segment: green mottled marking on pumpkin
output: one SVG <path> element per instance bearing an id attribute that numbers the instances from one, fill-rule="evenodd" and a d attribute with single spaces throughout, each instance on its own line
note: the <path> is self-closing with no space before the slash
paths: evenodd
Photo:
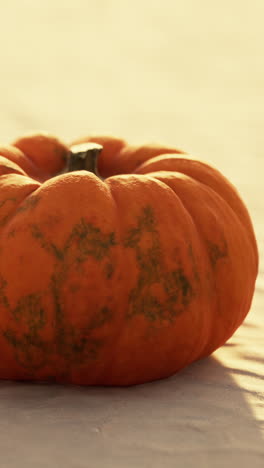
<path id="1" fill-rule="evenodd" d="M 17 213 L 26 211 L 31 208 L 33 208 L 36 206 L 40 199 L 40 197 L 35 195 L 27 198 L 16 210 Z M 0 202 L 0 210 L 4 207 L 5 207 L 7 203 L 12 202 L 10 203 L 14 204 L 18 202 L 17 198 L 11 197 L 8 198 Z M 1 220 L 1 212 L 0 215 L 0 226 L 3 226 L 7 222 L 9 218 L 12 213 L 8 212 L 3 215 Z"/>
<path id="2" fill-rule="evenodd" d="M 21 299 L 18 303 L 17 307 L 13 310 L 13 315 L 17 322 L 25 322 L 28 326 L 32 332 L 34 332 L 41 328 L 45 325 L 45 317 L 44 310 L 41 305 L 41 298 L 39 294 L 29 294 Z"/>
<path id="3" fill-rule="evenodd" d="M 127 315 L 129 317 L 136 315 L 143 315 L 152 322 L 158 320 L 164 320 L 172 322 L 179 314 L 183 312 L 191 301 L 194 295 L 194 290 L 179 260 L 175 269 L 171 271 L 167 271 L 164 265 L 162 249 L 158 230 L 156 228 L 156 223 L 153 207 L 147 206 L 142 210 L 142 214 L 138 218 L 137 225 L 129 230 L 125 237 L 124 242 L 125 247 L 135 249 L 137 263 L 140 271 L 136 285 L 130 293 L 129 298 L 130 306 Z M 165 299 L 161 300 L 153 294 L 152 290 L 155 285 L 162 286 Z M 141 241 L 146 233 L 148 233 L 149 240 L 146 246 L 142 248 Z"/>
<path id="4" fill-rule="evenodd" d="M 58 260 L 63 260 L 65 255 L 63 249 L 59 249 L 53 242 L 50 242 L 46 240 L 44 235 L 41 230 L 37 224 L 32 224 L 31 227 L 31 232 L 33 237 L 38 240 L 43 248 L 54 255 Z"/>
<path id="5" fill-rule="evenodd" d="M 221 245 L 213 243 L 214 242 L 208 241 L 207 240 L 207 244 L 209 253 L 210 261 L 213 267 L 215 267 L 218 260 L 222 259 L 228 256 L 228 248 L 227 243 L 225 239 L 223 239 Z"/>
<path id="6" fill-rule="evenodd" d="M 74 226 L 72 231 L 64 247 L 66 251 L 71 248 L 73 244 L 77 245 L 80 254 L 76 257 L 78 262 L 82 262 L 86 260 L 87 256 L 91 256 L 99 261 L 103 259 L 107 254 L 110 248 L 116 245 L 115 236 L 114 232 L 107 233 L 103 233 L 100 229 L 96 227 L 91 223 L 82 218 L 79 223 Z"/>
<path id="7" fill-rule="evenodd" d="M 10 202 L 12 204 L 11 213 L 13 209 L 13 205 L 17 202 L 17 199 L 13 197 L 9 197 L 4 200 L 3 199 L 0 203 L 0 210 L 4 209 L 2 210 L 5 212 L 1 214 L 1 210 L 0 213 L 0 226 L 4 226 L 8 220 L 10 216 L 10 209 L 8 210 L 7 206 Z"/>
<path id="8" fill-rule="evenodd" d="M 41 304 L 41 298 L 39 294 L 31 294 L 21 298 L 16 307 L 11 311 L 13 318 L 18 325 L 16 330 L 9 328 L 3 332 L 3 336 L 15 350 L 15 356 L 20 365 L 32 371 L 36 370 L 47 364 L 49 354 L 51 350 L 51 344 L 41 338 L 39 333 L 46 325 L 45 311 Z M 20 326 L 23 331 L 26 327 L 27 331 L 20 332 Z"/>
<path id="9" fill-rule="evenodd" d="M 10 305 L 7 297 L 5 291 L 7 284 L 7 283 L 1 275 L 0 277 L 0 303 L 9 310 L 10 309 Z"/>
<path id="10" fill-rule="evenodd" d="M 98 311 L 90 321 L 88 326 L 89 330 L 93 330 L 97 328 L 101 327 L 108 322 L 110 322 L 113 316 L 112 311 L 106 306 L 104 306 Z"/>
<path id="11" fill-rule="evenodd" d="M 70 324 L 64 325 L 64 340 L 60 342 L 60 354 L 67 360 L 67 364 L 76 364 L 81 365 L 92 359 L 96 359 L 98 357 L 98 353 L 104 344 L 102 340 L 92 337 L 91 333 L 96 329 L 100 328 L 112 319 L 112 311 L 107 307 L 103 307 L 95 313 L 94 317 L 88 320 L 86 326 L 80 330 Z"/>
<path id="12" fill-rule="evenodd" d="M 8 230 L 7 237 L 10 238 L 15 237 L 15 236 L 17 233 L 17 229 L 14 228 L 12 229 L 9 231 Z"/>
<path id="13" fill-rule="evenodd" d="M 24 202 L 18 207 L 17 212 L 25 212 L 31 209 L 33 209 L 37 206 L 41 199 L 42 198 L 38 195 L 31 195 L 33 196 L 28 196 Z"/>
<path id="14" fill-rule="evenodd" d="M 50 282 L 50 290 L 54 303 L 54 335 L 52 343 L 43 340 L 39 334 L 45 324 L 45 311 L 41 304 L 41 294 L 32 294 L 21 298 L 17 306 L 12 311 L 5 293 L 7 282 L 0 277 L 0 301 L 11 313 L 16 323 L 27 327 L 27 331 L 19 333 L 19 329 L 9 328 L 3 332 L 4 337 L 14 349 L 16 358 L 20 365 L 33 373 L 46 365 L 50 355 L 56 346 L 56 353 L 64 359 L 64 368 L 57 369 L 57 372 L 67 375 L 70 370 L 71 365 L 81 365 L 92 359 L 96 359 L 99 351 L 105 343 L 101 339 L 92 337 L 92 333 L 96 329 L 104 326 L 112 317 L 112 311 L 106 306 L 93 311 L 92 318 L 89 309 L 87 309 L 87 320 L 82 329 L 78 329 L 73 325 L 69 324 L 65 312 L 63 288 L 72 268 L 76 268 L 79 262 L 83 262 L 91 257 L 101 262 L 105 261 L 102 266 L 102 271 L 110 277 L 113 271 L 109 258 L 112 247 L 116 245 L 114 232 L 104 233 L 83 219 L 72 230 L 61 249 L 54 242 L 47 239 L 40 226 L 34 224 L 30 225 L 32 235 L 46 251 L 56 259 L 55 270 Z"/>
<path id="15" fill-rule="evenodd" d="M 176 270 L 166 274 L 166 281 L 164 287 L 168 295 L 168 299 L 170 303 L 179 302 L 184 306 L 188 305 L 192 296 L 192 289 L 191 285 L 184 272 L 183 268 L 179 268 Z"/>
<path id="16" fill-rule="evenodd" d="M 31 232 L 33 237 L 38 240 L 43 248 L 54 256 L 57 260 L 64 261 L 71 250 L 76 249 L 75 256 L 77 263 L 81 263 L 87 260 L 87 257 L 91 256 L 100 262 L 106 255 L 107 257 L 110 248 L 116 245 L 115 236 L 115 232 L 104 233 L 98 228 L 89 223 L 85 219 L 81 219 L 73 228 L 62 248 L 57 247 L 54 243 L 47 239 L 41 230 L 39 226 L 35 224 L 31 224 Z"/>
<path id="17" fill-rule="evenodd" d="M 65 316 L 65 312 L 63 302 L 63 294 L 61 290 L 67 275 L 68 270 L 66 266 L 65 266 L 52 276 L 52 284 L 51 284 L 55 307 L 55 319 L 56 323 L 55 328 L 55 335 L 58 354 L 64 358 L 66 367 L 68 367 L 73 364 L 85 364 L 87 360 L 94 359 L 97 357 L 99 349 L 103 346 L 101 340 L 93 338 L 91 334 L 94 330 L 101 327 L 112 319 L 112 311 L 106 306 L 98 310 L 95 310 L 93 316 L 91 317 L 87 309 L 87 322 L 83 326 L 81 330 L 77 330 L 75 326 L 68 324 Z"/>
<path id="18" fill-rule="evenodd" d="M 63 338 L 63 330 L 58 330 L 59 328 L 59 324 L 61 324 L 63 320 L 63 310 L 62 303 L 60 297 L 60 288 L 62 287 L 64 280 L 65 276 L 65 272 L 64 271 L 60 271 L 55 274 L 52 275 L 50 285 L 53 298 L 54 302 L 55 310 L 56 328 L 60 333 L 61 338 Z"/>
<path id="19" fill-rule="evenodd" d="M 87 314 L 88 318 L 85 326 L 81 330 L 68 323 L 65 317 L 65 312 L 62 300 L 62 294 L 61 290 L 64 281 L 67 275 L 67 270 L 63 269 L 52 277 L 52 284 L 51 284 L 55 307 L 55 332 L 56 350 L 59 355 L 64 358 L 65 366 L 65 373 L 70 370 L 71 365 L 79 365 L 86 364 L 88 361 L 97 357 L 99 351 L 103 344 L 100 340 L 91 337 L 91 333 L 93 330 L 102 326 L 111 319 L 112 315 L 111 311 L 106 307 L 96 312 L 93 318 L 89 320 L 89 314 Z"/>
<path id="20" fill-rule="evenodd" d="M 104 270 L 106 279 L 111 279 L 114 273 L 114 269 L 115 269 L 113 264 L 111 263 L 107 263 L 105 266 Z"/>
<path id="21" fill-rule="evenodd" d="M 107 322 L 111 320 L 112 312 L 106 307 L 94 311 L 92 318 L 87 309 L 87 322 L 83 325 L 82 330 L 76 330 L 74 326 L 69 324 L 65 312 L 65 308 L 63 296 L 63 288 L 71 270 L 87 260 L 90 256 L 91 257 L 102 263 L 102 270 L 109 279 L 113 273 L 113 267 L 109 261 L 109 257 L 111 253 L 111 248 L 116 245 L 115 236 L 115 232 L 105 233 L 84 219 L 81 219 L 72 229 L 62 248 L 59 249 L 55 244 L 47 239 L 38 226 L 32 225 L 31 228 L 32 235 L 38 240 L 43 248 L 58 260 L 55 265 L 55 270 L 50 283 L 50 290 L 54 301 L 55 321 L 55 340 L 57 353 L 64 358 L 65 366 L 65 372 L 69 371 L 70 365 L 85 364 L 88 360 L 97 358 L 99 349 L 104 345 L 101 341 L 91 336 L 92 331 L 103 326 Z"/>
<path id="22" fill-rule="evenodd" d="M 143 208 L 142 216 L 138 217 L 138 221 L 137 225 L 133 228 L 130 229 L 125 237 L 124 243 L 125 247 L 132 247 L 130 248 L 137 247 L 137 246 L 140 240 L 142 233 L 142 231 L 149 232 L 153 232 L 154 226 L 154 217 L 152 208 L 149 206 Z"/>

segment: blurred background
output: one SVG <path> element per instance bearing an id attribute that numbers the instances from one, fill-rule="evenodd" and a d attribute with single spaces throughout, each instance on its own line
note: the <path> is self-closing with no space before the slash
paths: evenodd
<path id="1" fill-rule="evenodd" d="M 258 173 L 252 161 L 263 157 L 264 61 L 263 46 L 264 40 L 263 23 L 264 7 L 263 0 L 240 1 L 236 0 L 224 0 L 220 2 L 189 0 L 135 0 L 131 2 L 124 0 L 48 0 L 44 2 L 33 0 L 10 0 L 1 4 L 0 50 L 1 54 L 0 87 L 0 142 L 6 142 L 24 132 L 42 129 L 52 132 L 67 140 L 88 133 L 109 133 L 123 136 L 135 142 L 155 141 L 173 144 L 217 163 L 228 162 L 228 175 L 236 178 L 237 165 L 246 165 L 249 170 L 244 172 L 244 179 L 257 177 Z"/>

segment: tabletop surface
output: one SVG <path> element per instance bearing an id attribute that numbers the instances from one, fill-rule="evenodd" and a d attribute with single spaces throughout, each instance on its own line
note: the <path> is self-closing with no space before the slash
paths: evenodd
<path id="1" fill-rule="evenodd" d="M 45 130 L 56 134 L 67 142 L 83 134 L 111 134 L 121 136 L 134 143 L 156 142 L 177 146 L 217 167 L 236 185 L 250 212 L 256 232 L 260 255 L 260 267 L 254 299 L 248 317 L 228 343 L 208 358 L 195 363 L 169 379 L 129 388 L 87 388 L 5 382 L 0 382 L 0 466 L 4 468 L 85 468 L 115 468 L 220 467 L 262 467 L 264 456 L 263 422 L 264 418 L 264 267 L 263 263 L 264 239 L 264 58 L 263 1 L 241 2 L 237 0 L 223 0 L 219 2 L 188 0 L 141 1 L 99 0 L 95 2 L 60 0 L 37 2 L 30 0 L 12 0 L 1 5 L 0 49 L 1 53 L 0 120 L 0 143 L 7 143 L 19 135 L 34 130 Z"/>

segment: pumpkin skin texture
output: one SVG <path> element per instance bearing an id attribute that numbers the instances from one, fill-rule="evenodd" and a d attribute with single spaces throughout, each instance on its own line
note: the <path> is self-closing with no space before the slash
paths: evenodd
<path id="1" fill-rule="evenodd" d="M 258 251 L 254 232 L 248 212 L 236 189 L 218 170 L 176 149 L 153 145 L 138 147 L 129 146 L 124 140 L 112 137 L 93 136 L 77 140 L 73 143 L 95 142 L 103 146 L 97 165 L 99 173 L 104 179 L 84 170 L 62 173 L 71 146 L 48 134 L 39 134 L 20 138 L 8 146 L 0 148 L 0 348 L 2 356 L 0 364 L 0 378 L 15 380 L 45 380 L 83 385 L 131 385 L 168 377 L 194 361 L 210 354 L 228 340 L 243 321 L 250 309 L 258 270 Z"/>

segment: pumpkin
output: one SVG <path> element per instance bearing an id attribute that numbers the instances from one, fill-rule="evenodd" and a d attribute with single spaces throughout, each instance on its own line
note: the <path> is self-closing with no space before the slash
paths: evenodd
<path id="1" fill-rule="evenodd" d="M 136 147 L 119 138 L 96 136 L 84 138 L 67 145 L 55 137 L 42 133 L 23 137 L 0 149 L 0 347 L 1 353 L 0 378 L 16 380 L 41 380 L 84 385 L 132 385 L 170 376 L 194 361 L 209 355 L 228 340 L 243 321 L 250 309 L 258 268 L 258 251 L 254 232 L 249 214 L 235 187 L 216 169 L 174 148 L 155 145 Z"/>

